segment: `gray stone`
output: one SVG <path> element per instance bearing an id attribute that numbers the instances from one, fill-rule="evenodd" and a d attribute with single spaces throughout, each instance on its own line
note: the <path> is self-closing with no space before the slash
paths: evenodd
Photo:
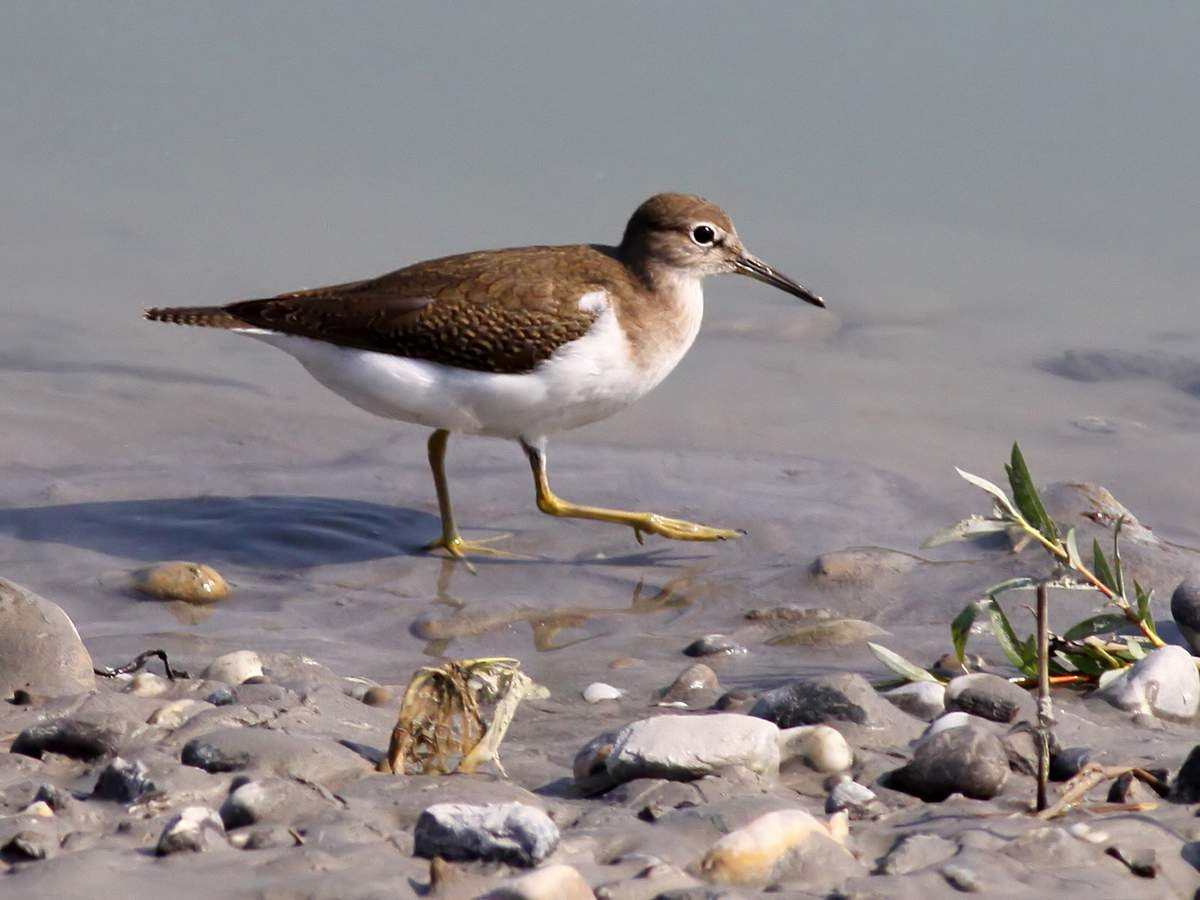
<path id="1" fill-rule="evenodd" d="M 414 855 L 425 858 L 441 857 L 450 861 L 472 860 L 495 861 L 525 867 L 536 866 L 550 855 L 558 845 L 559 830 L 552 820 L 541 810 L 520 803 L 497 804 L 482 806 L 453 803 L 432 805 L 423 811 L 417 821 L 414 833 Z"/>
<path id="2" fill-rule="evenodd" d="M 576 789 L 585 796 L 591 796 L 606 792 L 620 783 L 610 775 L 607 766 L 607 759 L 612 750 L 617 733 L 609 731 L 598 735 L 587 743 L 576 753 L 573 763 L 573 775 Z"/>
<path id="3" fill-rule="evenodd" d="M 819 556 L 812 565 L 812 574 L 819 578 L 841 584 L 865 586 L 873 584 L 886 577 L 910 572 L 922 563 L 919 558 L 910 554 L 881 547 L 863 546 L 828 552 Z"/>
<path id="4" fill-rule="evenodd" d="M 329 785 L 353 779 L 371 771 L 371 766 L 362 756 L 332 741 L 292 735 L 263 728 L 234 728 L 220 729 L 192 739 L 184 745 L 181 755 L 182 762 L 209 772 L 254 771 Z"/>
<path id="5" fill-rule="evenodd" d="M 685 668 L 667 688 L 662 692 L 660 701 L 661 705 L 680 705 L 693 708 L 705 706 L 712 702 L 720 688 L 718 677 L 711 667 L 702 663 L 696 663 Z"/>
<path id="6" fill-rule="evenodd" d="M 852 819 L 866 818 L 878 811 L 882 811 L 882 806 L 877 800 L 876 794 L 864 785 L 852 780 L 845 780 L 834 785 L 827 796 L 825 806 L 825 814 L 831 814 L 845 810 Z"/>
<path id="7" fill-rule="evenodd" d="M 742 766 L 756 773 L 774 774 L 778 772 L 780 757 L 778 742 L 779 729 L 764 720 L 737 714 L 720 713 L 706 716 L 682 716 L 664 715 L 633 722 L 619 732 L 606 761 L 609 776 L 619 782 L 641 777 L 658 777 L 679 780 L 690 780 L 731 766 Z"/>
<path id="8" fill-rule="evenodd" d="M 1029 692 L 999 676 L 987 673 L 973 673 L 953 678 L 945 688 L 945 706 L 948 711 L 960 711 L 997 722 L 1008 723 L 1019 717 L 1030 719 L 1036 714 L 1035 702 Z"/>
<path id="9" fill-rule="evenodd" d="M 996 735 L 971 726 L 944 730 L 922 740 L 918 745 L 911 761 L 904 767 L 891 773 L 887 780 L 887 786 L 918 797 L 928 802 L 938 802 L 957 792 L 974 799 L 989 800 L 1001 792 L 1009 774 L 1009 762 L 1003 743 Z"/>
<path id="10" fill-rule="evenodd" d="M 1171 785 L 1170 794 L 1170 799 L 1176 802 L 1188 804 L 1200 802 L 1200 745 L 1196 745 L 1190 752 L 1185 760 Z"/>
<path id="11" fill-rule="evenodd" d="M 903 875 L 944 862 L 958 852 L 957 844 L 940 836 L 932 834 L 909 834 L 900 838 L 884 859 L 879 868 L 880 874 L 891 875 Z"/>
<path id="12" fill-rule="evenodd" d="M 940 869 L 941 874 L 950 886 L 960 891 L 973 893 L 983 891 L 985 886 L 981 878 L 971 869 L 961 865 L 953 864 L 947 864 Z"/>
<path id="13" fill-rule="evenodd" d="M 695 640 L 683 649 L 683 654 L 693 657 L 698 657 L 740 655 L 747 652 L 746 648 L 727 636 L 720 634 L 710 634 Z"/>
<path id="14" fill-rule="evenodd" d="M 132 803 L 144 795 L 158 791 L 157 785 L 150 777 L 146 765 L 140 761 L 128 761 L 118 756 L 113 759 L 100 774 L 92 793 L 92 798 L 116 801 L 120 803 Z"/>
<path id="15" fill-rule="evenodd" d="M 1168 645 L 1154 650 L 1095 693 L 1120 709 L 1170 720 L 1179 721 L 1191 719 L 1200 707 L 1200 676 L 1190 653 L 1182 646 Z"/>
<path id="16" fill-rule="evenodd" d="M 883 697 L 908 714 L 925 721 L 932 721 L 945 712 L 945 687 L 938 683 L 927 681 L 912 682 L 882 693 Z"/>
<path id="17" fill-rule="evenodd" d="M 228 685 L 217 688 L 205 697 L 205 702 L 209 703 L 215 706 L 234 705 L 237 701 L 237 697 L 232 689 Z"/>
<path id="18" fill-rule="evenodd" d="M 223 825 L 216 812 L 206 807 L 194 806 L 185 808 L 169 820 L 163 830 L 156 846 L 156 854 L 163 856 L 182 851 L 200 852 L 228 846 Z"/>
<path id="19" fill-rule="evenodd" d="M 226 829 L 231 830 L 253 824 L 276 823 L 289 824 L 306 815 L 312 814 L 330 806 L 330 802 L 313 789 L 290 779 L 274 778 L 238 782 L 220 807 L 219 813 Z"/>
<path id="20" fill-rule="evenodd" d="M 1049 762 L 1049 780 L 1057 782 L 1065 782 L 1076 776 L 1091 761 L 1091 749 L 1084 747 L 1073 747 L 1060 750 L 1051 754 Z"/>
<path id="21" fill-rule="evenodd" d="M 10 697 L 16 690 L 23 690 L 34 696 L 60 696 L 93 691 L 96 686 L 92 660 L 71 620 L 60 607 L 11 581 L 0 577 L 0 698 Z"/>
<path id="22" fill-rule="evenodd" d="M 1190 647 L 1193 654 L 1200 655 L 1200 575 L 1193 575 L 1180 582 L 1171 597 L 1171 614 L 1182 635 Z"/>
<path id="23" fill-rule="evenodd" d="M 11 752 L 41 759 L 44 752 L 51 752 L 86 761 L 90 761 L 116 754 L 125 732 L 120 723 L 104 724 L 79 717 L 53 719 L 31 725 L 20 732 L 11 746 Z"/>

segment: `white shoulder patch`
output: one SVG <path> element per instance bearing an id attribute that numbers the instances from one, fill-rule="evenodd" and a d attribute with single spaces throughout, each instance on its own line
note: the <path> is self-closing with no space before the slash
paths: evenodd
<path id="1" fill-rule="evenodd" d="M 596 290 L 583 294 L 578 301 L 578 308 L 582 311 L 594 314 L 599 314 L 609 307 L 609 299 L 606 291 L 602 290 Z"/>

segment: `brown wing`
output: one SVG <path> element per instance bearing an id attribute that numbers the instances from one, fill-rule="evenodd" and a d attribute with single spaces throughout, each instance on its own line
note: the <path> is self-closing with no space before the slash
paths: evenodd
<path id="1" fill-rule="evenodd" d="M 370 280 L 289 293 L 275 298 L 235 302 L 222 310 L 247 325 L 357 348 L 430 361 L 472 370 L 513 373 L 530 371 L 564 344 L 584 336 L 596 314 L 579 310 L 578 297 L 590 290 L 615 288 L 625 273 L 619 263 L 592 247 L 537 247 L 481 252 L 428 261 Z"/>

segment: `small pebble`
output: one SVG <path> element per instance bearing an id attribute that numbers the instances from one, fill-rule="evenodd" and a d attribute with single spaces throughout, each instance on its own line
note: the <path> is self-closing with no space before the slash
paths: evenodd
<path id="1" fill-rule="evenodd" d="M 964 866 L 956 864 L 947 864 L 941 868 L 941 874 L 951 886 L 960 891 L 967 892 L 981 892 L 984 888 L 983 882 L 974 871 Z"/>
<path id="2" fill-rule="evenodd" d="M 1078 822 L 1067 826 L 1067 831 L 1073 836 L 1088 843 L 1099 844 L 1105 843 L 1109 840 L 1109 836 L 1106 832 L 1095 829 L 1084 822 Z"/>
<path id="3" fill-rule="evenodd" d="M 1089 763 L 1091 756 L 1090 748 L 1080 747 L 1072 747 L 1050 754 L 1049 777 L 1051 781 L 1060 782 L 1067 781 L 1077 775 Z"/>
<path id="4" fill-rule="evenodd" d="M 611 669 L 617 670 L 641 667 L 645 663 L 641 659 L 630 657 L 619 657 L 612 660 L 607 666 Z"/>
<path id="5" fill-rule="evenodd" d="M 825 806 L 825 814 L 832 814 L 844 810 L 848 812 L 852 818 L 860 818 L 869 813 L 871 804 L 875 802 L 877 798 L 876 794 L 867 787 L 852 780 L 845 780 L 836 784 L 827 796 Z"/>
<path id="6" fill-rule="evenodd" d="M 133 572 L 133 585 L 140 592 L 157 599 L 198 604 L 212 603 L 227 597 L 230 591 L 229 585 L 217 571 L 208 565 L 186 561 L 168 561 Z"/>
<path id="7" fill-rule="evenodd" d="M 363 694 L 361 699 L 364 704 L 374 707 L 385 706 L 392 702 L 393 695 L 390 689 L 381 685 L 375 685 L 368 688 Z"/>
<path id="8" fill-rule="evenodd" d="M 169 692 L 171 686 L 168 680 L 154 673 L 148 672 L 144 672 L 134 675 L 125 691 L 136 696 L 149 697 L 160 697 Z"/>
<path id="9" fill-rule="evenodd" d="M 234 685 L 241 684 L 249 679 L 263 675 L 262 663 L 257 653 L 249 650 L 239 650 L 220 656 L 213 660 L 205 670 L 202 677 L 208 680 L 219 681 Z"/>
<path id="10" fill-rule="evenodd" d="M 1200 575 L 1194 575 L 1185 579 L 1177 586 L 1172 595 L 1170 604 L 1171 614 L 1182 635 L 1194 654 L 1200 654 Z"/>
<path id="11" fill-rule="evenodd" d="M 782 759 L 787 759 L 799 756 L 815 771 L 828 774 L 847 771 L 853 763 L 853 754 L 844 736 L 834 728 L 826 725 L 807 725 L 781 730 L 778 737 Z"/>
<path id="12" fill-rule="evenodd" d="M 186 698 L 167 703 L 155 710 L 147 719 L 148 724 L 170 729 L 178 728 L 201 708 L 201 704 L 194 699 Z M 232 692 L 227 688 L 220 688 L 228 692 L 231 702 L 233 698 Z"/>
<path id="13" fill-rule="evenodd" d="M 233 691 L 227 686 L 223 686 L 214 690 L 205 698 L 205 702 L 209 703 L 215 706 L 231 705 L 236 703 L 236 697 Z"/>
<path id="14" fill-rule="evenodd" d="M 705 657 L 719 655 L 727 656 L 744 654 L 747 652 L 746 648 L 727 636 L 720 634 L 710 634 L 696 640 L 683 649 L 683 653 L 688 656 L 695 657 Z"/>
<path id="15" fill-rule="evenodd" d="M 683 670 L 663 692 L 658 706 L 685 707 L 698 704 L 701 700 L 711 703 L 714 695 L 720 688 L 719 681 L 713 669 L 702 663 L 696 663 Z"/>
<path id="16" fill-rule="evenodd" d="M 49 804 L 42 800 L 36 800 L 20 810 L 20 814 L 27 814 L 42 818 L 50 818 L 55 815 L 54 811 Z"/>
<path id="17" fill-rule="evenodd" d="M 617 700 L 622 697 L 624 692 L 613 686 L 602 682 L 594 682 L 586 687 L 582 693 L 583 697 L 590 705 L 608 700 Z"/>
<path id="18" fill-rule="evenodd" d="M 214 810 L 200 806 L 186 807 L 168 821 L 161 834 L 156 847 L 156 855 L 163 856 L 182 851 L 198 852 L 213 849 L 225 843 L 225 829 L 219 816 Z"/>

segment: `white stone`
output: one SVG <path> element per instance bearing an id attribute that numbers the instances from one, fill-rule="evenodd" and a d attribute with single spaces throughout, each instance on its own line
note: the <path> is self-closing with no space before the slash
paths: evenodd
<path id="1" fill-rule="evenodd" d="M 1200 707 L 1200 678 L 1195 661 L 1189 652 L 1181 646 L 1169 645 L 1152 651 L 1122 674 L 1097 691 L 1099 695 L 1120 709 L 1175 720 L 1186 720 L 1192 718 Z"/>
<path id="2" fill-rule="evenodd" d="M 147 719 L 147 723 L 169 729 L 174 729 L 179 727 L 203 708 L 212 708 L 196 700 L 188 698 L 169 702 L 157 708 Z"/>
<path id="3" fill-rule="evenodd" d="M 134 676 L 126 688 L 126 692 L 138 696 L 154 698 L 164 696 L 171 689 L 168 680 L 154 673 L 148 672 L 142 672 Z"/>
<path id="4" fill-rule="evenodd" d="M 619 732 L 605 763 L 610 776 L 621 782 L 640 777 L 695 778 L 726 767 L 741 766 L 757 773 L 774 774 L 778 772 L 780 757 L 777 726 L 765 720 L 743 715 L 726 713 L 722 714 L 691 716 L 663 715 L 630 723 Z"/>
<path id="5" fill-rule="evenodd" d="M 823 773 L 845 772 L 853 763 L 853 753 L 842 734 L 828 725 L 806 725 L 779 731 L 779 741 L 781 760 L 799 756 L 815 771 Z"/>
<path id="6" fill-rule="evenodd" d="M 583 697 L 588 703 L 593 704 L 608 700 L 616 700 L 623 696 L 624 692 L 613 686 L 602 682 L 595 682 L 588 685 L 583 692 Z"/>
<path id="7" fill-rule="evenodd" d="M 884 692 L 883 696 L 903 711 L 927 721 L 932 721 L 945 712 L 946 687 L 938 683 L 928 681 L 912 682 L 891 690 Z"/>
<path id="8" fill-rule="evenodd" d="M 944 714 L 933 721 L 921 736 L 922 741 L 946 730 L 967 726 L 974 726 L 986 731 L 994 731 L 993 724 L 988 720 L 960 711 L 955 711 Z"/>
<path id="9" fill-rule="evenodd" d="M 239 650 L 219 656 L 210 663 L 203 673 L 204 679 L 238 685 L 250 678 L 264 675 L 261 660 L 255 652 L 247 650 Z"/>
<path id="10" fill-rule="evenodd" d="M 228 846 L 222 821 L 214 810 L 201 806 L 191 806 L 183 809 L 168 821 L 161 834 L 156 849 L 160 856 L 182 851 L 198 852 Z"/>
<path id="11" fill-rule="evenodd" d="M 797 847 L 812 842 L 824 844 L 829 849 L 849 856 L 848 852 L 832 838 L 827 827 L 809 813 L 799 809 L 787 809 L 769 813 L 755 819 L 745 826 L 726 835 L 713 844 L 700 862 L 700 871 L 705 879 L 724 884 L 745 884 L 764 881 L 770 877 L 775 866 Z"/>

